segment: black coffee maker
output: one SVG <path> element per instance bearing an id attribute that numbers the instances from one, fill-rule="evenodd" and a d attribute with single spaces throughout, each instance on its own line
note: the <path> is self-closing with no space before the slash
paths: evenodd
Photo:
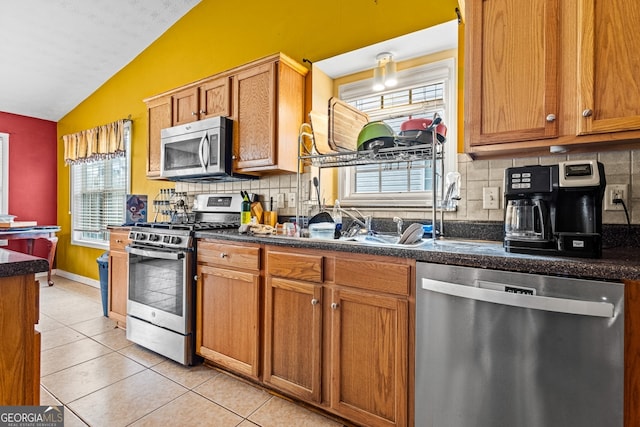
<path id="1" fill-rule="evenodd" d="M 587 160 L 561 162 L 556 165 L 541 165 L 507 168 L 505 172 L 505 228 L 504 247 L 507 252 L 530 254 L 566 256 L 590 258 L 600 258 L 602 253 L 602 202 L 606 184 L 604 167 L 600 162 Z"/>

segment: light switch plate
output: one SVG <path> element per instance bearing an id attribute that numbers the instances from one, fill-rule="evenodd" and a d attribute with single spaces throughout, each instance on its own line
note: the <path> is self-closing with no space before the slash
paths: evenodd
<path id="1" fill-rule="evenodd" d="M 295 208 L 296 206 L 296 199 L 297 193 L 293 192 L 289 193 L 288 194 L 287 203 L 287 207 L 290 208 Z"/>
<path id="2" fill-rule="evenodd" d="M 500 204 L 499 187 L 483 187 L 483 209 L 500 209 Z"/>

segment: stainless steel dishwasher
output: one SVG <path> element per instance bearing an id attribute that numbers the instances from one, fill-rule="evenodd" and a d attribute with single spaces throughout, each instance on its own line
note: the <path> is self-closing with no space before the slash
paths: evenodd
<path id="1" fill-rule="evenodd" d="M 415 425 L 422 427 L 522 427 L 623 426 L 624 309 L 623 284 L 422 263 L 417 264 Z"/>

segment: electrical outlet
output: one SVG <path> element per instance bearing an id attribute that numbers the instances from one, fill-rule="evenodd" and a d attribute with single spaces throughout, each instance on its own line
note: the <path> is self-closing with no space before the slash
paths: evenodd
<path id="1" fill-rule="evenodd" d="M 617 204 L 612 201 L 615 199 L 619 199 L 623 200 L 626 206 L 628 206 L 628 184 L 610 184 L 605 187 L 604 206 L 604 210 L 608 211 L 612 211 L 625 210 L 621 202 Z"/>
<path id="2" fill-rule="evenodd" d="M 483 209 L 500 209 L 499 187 L 483 187 Z"/>
<path id="3" fill-rule="evenodd" d="M 288 193 L 287 207 L 290 208 L 295 208 L 296 206 L 296 201 L 297 193 L 291 192 L 292 193 Z"/>
<path id="4" fill-rule="evenodd" d="M 281 193 L 277 194 L 277 209 L 281 209 L 285 208 L 285 193 Z"/>

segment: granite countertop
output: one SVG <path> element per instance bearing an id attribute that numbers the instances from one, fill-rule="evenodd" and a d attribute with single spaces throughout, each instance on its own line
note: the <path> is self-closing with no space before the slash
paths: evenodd
<path id="1" fill-rule="evenodd" d="M 289 237 L 269 235 L 265 236 L 241 234 L 234 230 L 196 231 L 195 238 L 208 238 L 305 248 L 312 248 L 366 254 L 390 256 L 414 259 L 418 261 L 498 270 L 612 281 L 624 279 L 640 280 L 640 248 L 603 249 L 603 258 L 593 259 L 541 256 L 508 253 L 503 249 L 502 242 L 458 239 L 428 240 L 421 245 L 408 247 L 373 245 L 364 243 Z"/>
<path id="2" fill-rule="evenodd" d="M 26 254 L 4 249 L 0 249 L 0 277 L 6 277 L 23 275 L 41 272 L 45 272 L 49 270 L 49 265 L 47 260 Z"/>

